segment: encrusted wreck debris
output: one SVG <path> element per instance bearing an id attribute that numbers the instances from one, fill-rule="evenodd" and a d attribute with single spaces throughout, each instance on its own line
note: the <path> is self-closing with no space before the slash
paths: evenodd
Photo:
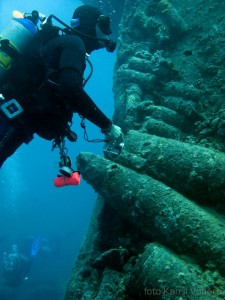
<path id="1" fill-rule="evenodd" d="M 98 195 L 91 221 L 68 285 L 65 300 L 92 299 L 102 300 L 121 299 L 225 299 L 225 293 L 225 138 L 225 66 L 224 62 L 225 44 L 225 3 L 217 0 L 188 0 L 183 2 L 176 0 L 126 0 L 120 27 L 119 45 L 114 75 L 115 115 L 113 120 L 125 131 L 125 148 L 119 157 L 101 157 L 88 153 L 80 153 L 77 163 L 84 179 L 94 188 Z"/>

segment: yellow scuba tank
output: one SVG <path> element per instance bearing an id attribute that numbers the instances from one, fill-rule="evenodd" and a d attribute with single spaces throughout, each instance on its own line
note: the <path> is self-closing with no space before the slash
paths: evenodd
<path id="1" fill-rule="evenodd" d="M 27 18 L 21 13 L 17 11 L 13 11 L 12 19 L 6 27 L 0 34 L 0 82 L 4 74 L 11 66 L 14 59 L 22 53 L 26 48 L 29 43 L 33 37 L 37 32 L 37 27 L 34 22 Z"/>

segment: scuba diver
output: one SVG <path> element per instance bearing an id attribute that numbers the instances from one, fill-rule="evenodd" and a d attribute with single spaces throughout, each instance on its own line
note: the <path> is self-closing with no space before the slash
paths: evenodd
<path id="1" fill-rule="evenodd" d="M 35 258 L 42 246 L 43 241 L 41 237 L 35 237 L 32 242 L 31 248 L 29 256 L 26 256 L 18 252 L 18 247 L 16 244 L 12 245 L 11 251 L 10 253 L 4 252 L 3 255 L 1 265 L 2 269 L 2 273 L 5 285 L 12 287 L 14 287 L 18 286 L 28 279 L 28 275 L 30 271 L 30 269 Z"/>
<path id="2" fill-rule="evenodd" d="M 115 50 L 116 42 L 108 38 L 111 33 L 110 24 L 110 18 L 102 13 L 100 9 L 87 5 L 82 5 L 74 10 L 70 27 L 52 14 L 47 19 L 36 11 L 18 18 L 13 18 L 25 27 L 34 35 L 23 54 L 18 55 L 9 40 L 8 45 L 4 39 L 0 40 L 0 168 L 6 159 L 10 156 L 24 143 L 28 144 L 36 134 L 45 139 L 53 141 L 53 148 L 60 148 L 60 172 L 64 175 L 69 177 L 73 172 L 70 159 L 66 154 L 65 147 L 65 137 L 72 141 L 76 141 L 76 135 L 71 129 L 73 113 L 77 113 L 83 120 L 87 119 L 101 129 L 106 138 L 100 141 L 112 143 L 119 147 L 123 145 L 123 134 L 121 128 L 113 123 L 98 107 L 85 91 L 84 86 L 86 82 L 83 77 L 86 66 L 87 56 L 96 50 L 104 48 L 111 53 Z M 2 75 L 1 52 L 13 58 L 10 66 Z M 64 26 L 64 28 L 58 27 L 52 24 L 52 20 L 56 20 Z M 15 43 L 22 40 L 14 37 L 15 31 L 10 33 Z M 31 22 L 35 25 L 34 29 L 24 21 Z M 43 21 L 40 29 L 36 26 L 40 20 Z"/>

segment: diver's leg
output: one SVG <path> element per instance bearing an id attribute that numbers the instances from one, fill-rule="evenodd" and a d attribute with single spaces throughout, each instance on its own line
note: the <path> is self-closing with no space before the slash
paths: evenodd
<path id="1" fill-rule="evenodd" d="M 3 164 L 5 160 L 13 154 L 24 142 L 27 143 L 33 138 L 33 135 L 29 132 L 26 129 L 23 123 L 19 120 L 11 121 L 6 118 L 2 117 L 0 117 L 0 169 Z"/>

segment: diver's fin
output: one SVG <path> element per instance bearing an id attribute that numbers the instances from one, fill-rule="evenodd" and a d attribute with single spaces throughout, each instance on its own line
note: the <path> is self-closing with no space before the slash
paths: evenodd
<path id="1" fill-rule="evenodd" d="M 31 257 L 35 257 L 37 255 L 43 244 L 43 238 L 39 236 L 37 238 L 36 236 L 33 240 L 31 248 Z"/>

